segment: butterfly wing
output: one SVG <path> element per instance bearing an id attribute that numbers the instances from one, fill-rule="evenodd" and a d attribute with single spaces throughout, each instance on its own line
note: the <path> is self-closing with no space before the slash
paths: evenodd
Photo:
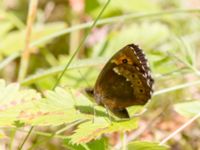
<path id="1" fill-rule="evenodd" d="M 151 76 L 149 67 L 148 66 L 147 61 L 141 49 L 134 45 L 135 44 L 131 44 L 124 47 L 111 58 L 104 67 L 97 80 L 95 85 L 94 92 L 95 99 L 97 103 L 102 105 L 108 108 L 116 115 L 121 118 L 129 118 L 128 113 L 125 108 L 129 106 L 136 105 L 142 105 L 146 103 L 150 99 L 152 91 L 153 80 Z"/>

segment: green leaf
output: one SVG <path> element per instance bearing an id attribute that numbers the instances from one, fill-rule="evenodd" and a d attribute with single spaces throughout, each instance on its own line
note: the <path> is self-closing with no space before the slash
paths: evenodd
<path id="1" fill-rule="evenodd" d="M 45 125 L 58 125 L 64 123 L 70 123 L 75 121 L 80 120 L 92 119 L 92 115 L 82 113 L 76 110 L 75 104 L 82 106 L 90 106 L 91 102 L 82 94 L 73 90 L 65 90 L 61 88 L 56 88 L 55 91 L 47 91 L 44 98 L 41 98 L 40 94 L 33 90 L 20 90 L 18 84 L 10 84 L 6 86 L 5 81 L 1 80 L 0 81 L 0 126 L 15 126 L 19 127 L 23 125 L 36 125 L 40 126 Z"/>
<path id="2" fill-rule="evenodd" d="M 102 138 L 100 139 L 94 140 L 90 142 L 87 144 L 91 150 L 95 150 L 93 149 L 98 150 L 108 150 L 108 140 L 106 138 Z"/>
<path id="3" fill-rule="evenodd" d="M 132 130 L 137 128 L 138 126 L 138 118 L 133 118 L 129 120 L 123 120 L 115 122 L 112 122 L 109 127 L 105 133 L 109 133 L 118 131 L 119 132 L 131 131 Z"/>
<path id="4" fill-rule="evenodd" d="M 91 1 L 89 0 L 85 0 L 85 10 L 88 14 L 89 13 L 99 7 L 100 5 L 98 2 L 98 0 L 93 0 L 91 4 Z"/>
<path id="5" fill-rule="evenodd" d="M 107 150 L 108 148 L 108 140 L 105 138 L 98 139 L 96 140 L 92 140 L 91 142 L 87 143 L 88 144 L 83 143 L 76 145 L 78 144 L 73 144 L 71 143 L 69 138 L 66 138 L 64 141 L 64 147 L 65 147 L 71 150 L 94 150 L 92 149 L 99 150 Z"/>
<path id="6" fill-rule="evenodd" d="M 83 95 L 80 93 L 70 89 L 66 90 L 65 90 L 61 88 L 56 88 L 55 91 L 47 91 L 45 98 L 41 99 L 40 101 L 36 103 L 31 105 L 31 108 L 28 108 L 29 111 L 32 110 L 34 111 L 29 113 L 31 113 L 30 120 L 27 120 L 27 124 L 28 123 L 32 125 L 57 125 L 65 123 L 69 123 L 73 122 L 77 120 L 82 120 L 91 119 L 93 115 L 84 114 L 76 110 L 75 103 L 77 106 L 77 104 L 85 106 L 89 106 L 86 104 L 90 103 L 88 99 Z"/>
<path id="7" fill-rule="evenodd" d="M 128 144 L 128 150 L 167 150 L 170 149 L 166 146 L 162 146 L 157 143 L 150 142 L 138 141 L 134 141 L 136 142 L 132 142 Z"/>
<path id="8" fill-rule="evenodd" d="M 58 67 L 53 67 L 47 70 L 45 70 L 38 72 L 35 74 L 31 75 L 24 80 L 21 84 L 27 84 L 34 83 L 39 80 L 44 78 L 48 78 L 46 77 L 51 76 L 59 73 L 63 71 L 64 67 L 65 66 L 56 66 Z M 78 60 L 74 62 L 70 65 L 68 69 L 70 73 L 72 69 L 76 70 L 80 70 L 80 68 L 85 68 L 101 64 L 104 64 L 107 59 L 103 58 L 94 58 L 92 59 L 86 59 Z M 78 73 L 80 79 L 81 77 L 79 72 L 79 74 Z M 66 62 L 66 59 L 65 60 Z"/>
<path id="9" fill-rule="evenodd" d="M 22 122 L 18 120 L 17 121 L 13 121 L 15 122 L 12 124 L 18 128 L 23 127 L 25 125 L 24 122 Z"/>
<path id="10" fill-rule="evenodd" d="M 138 119 L 136 118 L 124 121 L 116 121 L 110 122 L 108 114 L 107 116 L 105 108 L 98 106 L 95 107 L 96 115 L 93 122 L 93 109 L 91 106 L 94 104 L 86 97 L 78 91 L 71 89 L 56 88 L 55 91 L 46 91 L 43 98 L 41 98 L 40 94 L 33 90 L 29 90 L 25 89 L 21 90 L 18 84 L 12 84 L 6 85 L 4 80 L 0 80 L 0 101 L 1 107 L 0 116 L 0 126 L 15 126 L 20 127 L 26 125 L 42 126 L 47 125 L 59 125 L 65 123 L 71 123 L 77 121 L 83 121 L 83 123 L 79 124 L 74 134 L 70 136 L 72 143 L 86 143 L 101 136 L 105 133 L 130 131 L 138 127 Z"/>
<path id="11" fill-rule="evenodd" d="M 0 126 L 11 126 L 16 125 L 18 126 L 19 121 L 16 120 L 19 120 L 18 116 L 23 107 L 24 104 L 28 102 L 33 102 L 38 100 L 41 98 L 39 94 L 36 91 L 32 90 L 19 90 L 19 86 L 17 83 L 13 83 L 8 85 L 6 85 L 4 80 L 0 80 L 0 120 Z M 23 124 L 23 122 L 20 122 L 20 124 Z"/>
<path id="12" fill-rule="evenodd" d="M 80 144 L 81 143 L 86 143 L 101 136 L 102 134 L 116 132 L 116 131 L 120 132 L 129 131 L 134 129 L 138 127 L 138 119 L 136 118 L 131 119 L 131 120 L 124 121 L 120 121 L 114 122 L 116 121 L 110 122 L 110 121 L 108 117 L 95 117 L 94 120 L 94 122 L 90 121 L 83 123 L 78 126 L 78 129 L 76 129 L 74 134 L 71 136 L 70 136 L 72 143 Z"/>
<path id="13" fill-rule="evenodd" d="M 98 117 L 96 118 L 95 118 L 94 122 L 90 121 L 83 123 L 79 125 L 77 130 L 75 130 L 75 132 L 71 137 L 72 143 L 80 144 L 81 143 L 86 143 L 92 140 L 93 139 L 95 139 L 104 133 L 107 128 L 109 127 L 110 123 L 109 121 L 102 117 Z"/>
<path id="14" fill-rule="evenodd" d="M 64 140 L 64 145 L 63 146 L 68 149 L 73 150 L 89 150 L 89 147 L 85 144 L 77 144 L 79 145 L 73 144 L 71 143 L 69 138 L 68 138 Z"/>
<path id="15" fill-rule="evenodd" d="M 175 110 L 180 114 L 187 117 L 192 117 L 200 113 L 200 101 L 191 101 L 189 102 L 179 103 L 174 106 Z"/>

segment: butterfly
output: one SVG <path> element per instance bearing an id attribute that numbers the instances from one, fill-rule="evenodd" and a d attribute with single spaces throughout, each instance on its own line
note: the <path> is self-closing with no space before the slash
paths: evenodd
<path id="1" fill-rule="evenodd" d="M 153 92 L 152 88 L 154 81 L 152 77 L 151 72 L 147 60 L 143 51 L 137 45 L 133 44 L 129 44 L 121 49 L 115 54 L 113 55 L 103 68 L 99 75 L 97 79 L 92 93 L 97 103 L 98 104 L 103 106 L 110 110 L 113 114 L 120 118 L 130 118 L 130 117 L 126 108 L 127 107 L 135 105 L 144 105 L 150 99 Z"/>

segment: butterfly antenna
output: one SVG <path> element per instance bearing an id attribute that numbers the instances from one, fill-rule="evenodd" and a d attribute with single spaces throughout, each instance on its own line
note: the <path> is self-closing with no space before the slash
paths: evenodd
<path id="1" fill-rule="evenodd" d="M 109 108 L 105 105 L 103 106 L 106 108 L 106 112 L 109 118 L 111 124 L 112 124 L 111 113 L 110 115 Z"/>
<path id="2" fill-rule="evenodd" d="M 87 88 L 85 88 L 85 92 L 91 97 L 94 97 L 94 91 L 92 87 L 91 89 L 91 86 L 87 80 L 81 72 L 79 69 L 78 71 L 80 75 L 82 80 L 84 80 L 87 85 Z"/>
<path id="3" fill-rule="evenodd" d="M 86 88 L 85 90 L 87 94 L 91 97 L 95 96 L 94 95 L 94 92 L 92 88 Z M 82 79 L 84 80 L 88 87 L 91 87 L 88 81 L 87 80 L 81 72 L 79 69 L 78 71 Z M 96 104 L 94 102 L 92 106 L 93 108 L 93 121 L 92 121 L 94 124 L 96 113 L 96 109 L 95 108 Z"/>
<path id="4" fill-rule="evenodd" d="M 89 83 L 82 73 L 81 72 L 79 69 L 78 71 L 82 79 L 84 80 L 88 87 L 91 87 Z"/>

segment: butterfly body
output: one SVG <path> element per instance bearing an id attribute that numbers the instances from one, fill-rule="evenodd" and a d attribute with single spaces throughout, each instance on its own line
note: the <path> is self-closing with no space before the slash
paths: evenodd
<path id="1" fill-rule="evenodd" d="M 120 50 L 107 62 L 102 71 L 99 75 L 96 82 L 94 89 L 94 97 L 97 103 L 107 108 L 117 116 L 121 118 L 129 118 L 128 113 L 125 108 L 133 105 L 144 105 L 151 97 L 152 91 L 153 79 L 151 76 L 150 70 L 148 66 L 147 61 L 144 55 L 142 50 L 137 46 L 132 44 L 126 46 Z"/>

